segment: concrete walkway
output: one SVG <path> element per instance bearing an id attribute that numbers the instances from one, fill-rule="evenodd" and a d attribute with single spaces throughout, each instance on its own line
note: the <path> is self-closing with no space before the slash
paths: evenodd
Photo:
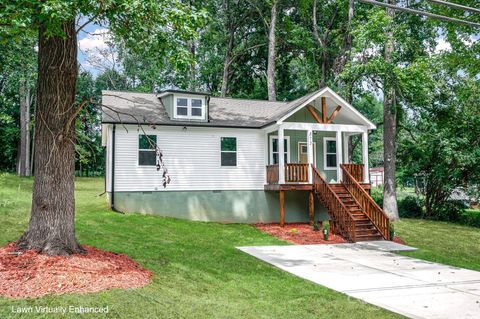
<path id="1" fill-rule="evenodd" d="M 480 272 L 453 267 L 398 255 L 387 251 L 409 250 L 408 246 L 385 242 L 367 242 L 365 243 L 326 245 L 307 245 L 239 247 L 239 249 L 279 268 L 298 276 L 394 312 L 413 318 L 480 318 Z"/>

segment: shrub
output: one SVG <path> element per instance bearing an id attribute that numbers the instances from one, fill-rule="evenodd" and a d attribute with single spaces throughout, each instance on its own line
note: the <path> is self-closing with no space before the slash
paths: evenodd
<path id="1" fill-rule="evenodd" d="M 461 216 L 461 212 L 466 208 L 464 201 L 453 200 L 449 200 L 444 202 L 441 206 L 439 205 L 434 206 L 432 210 L 432 219 L 446 221 L 454 222 L 459 220 Z"/>
<path id="2" fill-rule="evenodd" d="M 466 210 L 461 214 L 459 219 L 459 223 L 469 226 L 478 227 L 480 227 L 480 211 L 476 210 Z"/>
<path id="3" fill-rule="evenodd" d="M 383 188 L 381 187 L 373 187 L 371 190 L 371 196 L 377 204 L 381 207 L 383 206 Z"/>
<path id="4" fill-rule="evenodd" d="M 423 209 L 424 203 L 422 199 L 416 196 L 412 196 L 410 195 L 399 201 L 398 205 L 399 215 L 400 217 L 411 218 L 421 218 L 424 216 Z"/>

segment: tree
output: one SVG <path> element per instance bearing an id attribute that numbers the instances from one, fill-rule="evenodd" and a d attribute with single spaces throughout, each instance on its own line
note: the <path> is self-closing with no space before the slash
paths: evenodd
<path id="1" fill-rule="evenodd" d="M 276 101 L 275 73 L 276 71 L 276 37 L 276 28 L 277 14 L 278 0 L 272 0 L 268 33 L 268 49 L 267 72 L 267 78 L 268 100 L 271 101 Z"/>
<path id="2" fill-rule="evenodd" d="M 4 138 L 1 143 L 4 147 L 3 156 L 8 157 L 16 155 L 16 171 L 19 176 L 29 176 L 31 172 L 30 161 L 30 135 L 31 119 L 30 112 L 34 95 L 34 85 L 36 77 L 36 64 L 35 39 L 30 37 L 17 40 L 8 39 L 0 49 L 0 114 L 4 114 L 4 119 L 9 118 L 19 125 L 12 127 L 10 123 L 5 125 L 5 131 L 1 134 Z M 10 169 L 10 167 L 2 165 L 2 160 L 0 160 L 0 167 Z M 15 148 L 9 148 L 14 145 L 19 147 Z M 0 122 L 0 131 L 2 131 L 2 125 Z M 7 129 L 7 125 L 11 126 Z"/>
<path id="3" fill-rule="evenodd" d="M 177 1 L 129 1 L 101 2 L 88 0 L 75 2 L 58 0 L 44 1 L 27 0 L 23 1 L 9 0 L 0 5 L 0 35 L 7 37 L 20 37 L 25 34 L 38 33 L 38 71 L 35 134 L 36 138 L 35 159 L 36 174 L 33 189 L 31 215 L 28 228 L 17 243 L 18 247 L 25 249 L 34 249 L 50 255 L 66 255 L 83 251 L 75 236 L 74 166 L 75 162 L 75 123 L 77 116 L 86 103 L 75 104 L 75 93 L 77 78 L 77 32 L 90 22 L 107 23 L 112 32 L 125 40 L 127 46 L 137 50 L 155 50 L 162 53 L 182 39 L 192 39 L 196 25 L 204 14 L 197 14 L 190 8 Z M 80 20 L 76 29 L 76 19 Z"/>
<path id="4" fill-rule="evenodd" d="M 399 158 L 403 168 L 405 176 L 422 178 L 424 182 L 425 210 L 425 218 L 448 220 L 455 220 L 458 216 L 459 206 L 452 201 L 452 193 L 461 189 L 465 191 L 476 191 L 477 199 L 480 182 L 480 111 L 476 105 L 480 99 L 480 87 L 477 79 L 466 76 L 450 75 L 443 70 L 439 71 L 438 66 L 432 65 L 430 70 L 435 70 L 432 75 L 435 85 L 435 89 L 431 91 L 430 102 L 415 110 L 410 117 L 408 134 L 402 134 L 399 145 Z"/>
<path id="5" fill-rule="evenodd" d="M 384 105 L 383 117 L 384 147 L 384 178 L 383 201 L 383 210 L 391 220 L 395 220 L 399 219 L 396 192 L 396 181 L 395 177 L 396 169 L 396 145 L 397 123 L 397 100 L 394 79 L 391 78 L 389 73 L 385 73 L 383 83 Z M 384 50 L 384 60 L 387 65 L 392 65 L 392 54 L 394 53 L 393 22 L 395 15 L 394 9 L 387 8 L 387 15 L 390 19 L 391 23 L 387 27 Z M 387 3 L 395 5 L 396 0 L 388 0 Z"/>

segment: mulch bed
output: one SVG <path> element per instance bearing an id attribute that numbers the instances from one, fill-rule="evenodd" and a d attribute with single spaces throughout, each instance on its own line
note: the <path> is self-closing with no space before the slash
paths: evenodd
<path id="1" fill-rule="evenodd" d="M 81 246 L 86 250 L 87 254 L 77 254 L 69 256 L 49 256 L 40 254 L 33 250 L 23 251 L 17 255 L 15 248 L 15 243 L 11 243 L 6 246 L 0 248 L 0 295 L 15 298 L 39 297 L 49 294 L 61 294 L 75 292 L 79 293 L 95 292 L 112 288 L 137 288 L 145 286 L 150 282 L 152 273 L 144 268 L 124 254 L 118 254 L 88 246 Z"/>
<path id="2" fill-rule="evenodd" d="M 270 223 L 268 224 L 255 224 L 254 226 L 258 229 L 266 233 L 283 240 L 287 241 L 291 243 L 302 245 L 313 244 L 330 244 L 343 243 L 347 242 L 343 237 L 336 235 L 329 234 L 329 240 L 327 241 L 323 240 L 323 234 L 321 230 L 317 231 L 314 231 L 312 226 L 306 223 L 291 223 L 285 224 L 283 228 L 277 223 Z"/>
<path id="3" fill-rule="evenodd" d="M 332 235 L 330 232 L 328 241 L 324 241 L 322 230 L 314 231 L 312 226 L 306 223 L 289 223 L 282 227 L 277 223 L 270 223 L 266 224 L 260 223 L 262 224 L 254 224 L 255 227 L 260 230 L 279 239 L 287 241 L 294 244 L 304 245 L 313 244 L 331 244 L 346 243 L 347 241 L 342 237 L 338 235 Z M 406 243 L 395 235 L 394 242 L 402 244 Z"/>

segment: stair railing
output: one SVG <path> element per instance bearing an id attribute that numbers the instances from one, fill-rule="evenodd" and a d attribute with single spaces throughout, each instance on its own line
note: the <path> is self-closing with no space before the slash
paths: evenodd
<path id="1" fill-rule="evenodd" d="M 322 177 L 316 167 L 312 165 L 313 179 L 313 187 L 315 192 L 328 211 L 330 215 L 336 223 L 335 228 L 341 236 L 350 241 L 356 242 L 356 232 L 354 219 L 351 213 L 328 183 Z"/>
<path id="2" fill-rule="evenodd" d="M 365 190 L 349 171 L 348 167 L 342 164 L 341 167 L 343 172 L 343 176 L 342 183 L 349 192 L 355 199 L 357 201 L 364 212 L 381 234 L 385 240 L 390 240 L 390 222 L 388 217 L 385 213 L 373 199 Z"/>

